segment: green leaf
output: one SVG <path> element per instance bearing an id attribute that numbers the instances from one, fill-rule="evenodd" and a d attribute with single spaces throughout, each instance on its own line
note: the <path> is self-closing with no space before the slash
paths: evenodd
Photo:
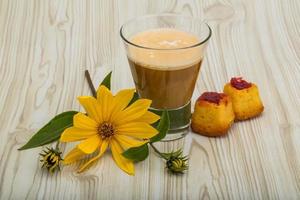
<path id="1" fill-rule="evenodd" d="M 150 141 L 151 143 L 159 141 L 165 137 L 169 129 L 170 125 L 170 121 L 168 111 L 164 110 L 161 116 L 161 118 L 158 125 L 156 129 L 160 132 L 159 133 L 150 139 Z"/>
<path id="2" fill-rule="evenodd" d="M 60 114 L 55 117 L 42 128 L 34 135 L 32 137 L 25 145 L 20 148 L 19 149 L 19 150 L 23 150 L 37 147 L 42 146 L 46 144 L 48 144 L 57 140 L 60 138 L 62 132 L 67 128 L 73 126 L 73 116 L 78 112 L 76 111 L 68 111 Z"/>
<path id="3" fill-rule="evenodd" d="M 131 160 L 135 162 L 143 161 L 144 160 L 148 157 L 149 153 L 148 145 L 146 144 L 143 145 L 138 147 L 134 147 L 129 149 L 124 152 L 123 153 L 122 155 L 126 158 Z"/>
<path id="4" fill-rule="evenodd" d="M 133 97 L 129 103 L 127 107 L 131 105 L 133 103 L 139 99 L 139 96 L 137 92 L 134 92 L 134 96 Z"/>
<path id="5" fill-rule="evenodd" d="M 106 76 L 103 80 L 100 85 L 103 85 L 106 86 L 110 91 L 111 87 L 111 80 L 112 70 L 110 73 L 106 75 Z"/>

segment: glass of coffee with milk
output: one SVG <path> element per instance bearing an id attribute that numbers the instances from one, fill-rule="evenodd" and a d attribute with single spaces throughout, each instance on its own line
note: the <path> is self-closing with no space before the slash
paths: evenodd
<path id="1" fill-rule="evenodd" d="M 206 46 L 208 41 L 211 36 L 211 30 L 209 26 L 200 19 L 192 17 L 170 14 L 162 14 L 158 15 L 152 15 L 139 17 L 125 23 L 121 28 L 120 33 L 125 45 L 127 55 L 133 79 L 138 93 L 141 98 L 152 99 L 151 111 L 161 114 L 163 110 L 167 110 L 170 118 L 170 129 L 164 141 L 180 139 L 187 134 L 189 129 L 191 114 L 191 99 L 202 63 Z"/>

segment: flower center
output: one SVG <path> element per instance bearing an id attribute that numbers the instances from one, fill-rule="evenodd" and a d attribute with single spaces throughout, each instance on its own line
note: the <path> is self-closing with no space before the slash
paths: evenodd
<path id="1" fill-rule="evenodd" d="M 113 134 L 114 136 L 114 128 L 112 124 L 107 122 L 103 122 L 99 127 L 98 130 L 98 134 L 102 137 L 100 138 L 105 139 L 111 137 Z"/>

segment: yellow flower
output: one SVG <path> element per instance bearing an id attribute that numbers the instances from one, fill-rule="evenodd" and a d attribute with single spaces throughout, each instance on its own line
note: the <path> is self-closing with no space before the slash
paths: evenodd
<path id="1" fill-rule="evenodd" d="M 91 158 L 79 168 L 79 172 L 81 172 L 91 165 L 94 161 L 98 160 L 105 151 L 110 148 L 115 162 L 120 168 L 130 175 L 134 175 L 134 166 L 132 161 L 125 158 L 122 154 L 128 148 L 140 146 L 148 142 L 150 138 L 156 135 L 158 131 L 150 125 L 158 120 L 160 116 L 148 111 L 152 100 L 144 99 L 140 99 L 128 106 L 134 94 L 134 90 L 130 89 L 119 91 L 114 97 L 112 94 L 105 86 L 100 86 L 97 92 L 97 99 L 90 96 L 82 96 L 78 97 L 79 102 L 84 108 L 88 115 L 81 113 L 76 114 L 73 119 L 73 127 L 65 129 L 61 136 L 60 141 L 65 142 L 81 141 L 74 149 L 70 151 L 64 159 L 64 164 L 70 164 L 81 159 L 86 155 L 91 154 L 95 156 Z"/>

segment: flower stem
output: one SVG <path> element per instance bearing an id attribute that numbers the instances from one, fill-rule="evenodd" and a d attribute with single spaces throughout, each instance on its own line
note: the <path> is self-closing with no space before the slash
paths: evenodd
<path id="1" fill-rule="evenodd" d="M 90 74 L 88 70 L 85 70 L 85 76 L 86 78 L 91 91 L 94 97 L 96 98 L 97 96 L 96 90 L 92 82 Z"/>
<path id="2" fill-rule="evenodd" d="M 59 150 L 59 143 L 60 145 L 59 139 L 56 143 L 55 150 Z"/>
<path id="3" fill-rule="evenodd" d="M 157 148 L 153 145 L 154 144 L 150 142 L 149 145 L 150 143 L 150 145 L 157 154 L 161 157 L 166 160 L 168 160 Z"/>

